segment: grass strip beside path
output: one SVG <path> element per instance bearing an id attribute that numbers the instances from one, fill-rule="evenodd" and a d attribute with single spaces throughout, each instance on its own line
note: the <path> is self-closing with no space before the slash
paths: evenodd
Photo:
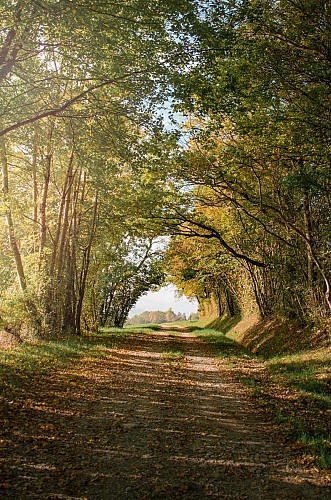
<path id="1" fill-rule="evenodd" d="M 62 369 L 84 358 L 93 359 L 99 359 L 109 356 L 114 348 L 128 336 L 137 333 L 146 333 L 155 329 L 155 327 L 151 326 L 144 328 L 134 327 L 122 329 L 110 328 L 112 329 L 104 329 L 97 334 L 86 337 L 62 340 L 25 342 L 13 345 L 7 349 L 0 349 L 0 397 L 4 400 L 13 399 L 20 389 L 29 378 L 33 376 L 46 376 L 52 374 L 54 371 Z"/>
<path id="2" fill-rule="evenodd" d="M 192 328 L 194 334 L 206 341 L 218 358 L 227 368 L 229 374 L 247 387 L 258 402 L 287 434 L 291 440 L 307 450 L 307 462 L 312 457 L 321 469 L 331 469 L 331 352 L 327 349 L 317 349 L 290 355 L 284 355 L 264 360 L 251 353 L 237 343 L 216 330 Z"/>

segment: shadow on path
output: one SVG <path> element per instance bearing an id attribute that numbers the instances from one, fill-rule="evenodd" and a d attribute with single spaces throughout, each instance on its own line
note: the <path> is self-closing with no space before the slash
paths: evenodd
<path id="1" fill-rule="evenodd" d="M 199 499 L 203 498 L 240 499 L 323 499 L 331 498 L 331 487 L 324 484 L 315 469 L 304 470 L 300 464 L 298 453 L 284 444 L 270 423 L 266 422 L 239 386 L 222 378 L 222 373 L 208 353 L 204 344 L 190 333 L 184 332 L 174 338 L 166 330 L 128 338 L 121 349 L 114 349 L 111 356 L 103 360 L 88 360 L 42 381 L 34 380 L 25 392 L 24 399 L 6 406 L 2 441 L 5 453 L 2 461 L 1 498 L 23 499 L 28 498 L 93 500 L 124 499 Z M 172 352 L 182 352 L 180 359 L 168 355 Z"/>

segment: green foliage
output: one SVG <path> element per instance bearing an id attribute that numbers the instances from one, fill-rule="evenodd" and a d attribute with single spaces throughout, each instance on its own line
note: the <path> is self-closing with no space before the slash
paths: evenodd
<path id="1" fill-rule="evenodd" d="M 329 139 L 330 110 L 329 85 L 330 6 L 323 1 L 296 3 L 286 0 L 277 3 L 261 0 L 246 3 L 185 0 L 174 2 L 135 0 L 116 3 L 53 1 L 37 3 L 30 0 L 24 3 L 3 2 L 0 41 L 0 105 L 4 111 L 0 123 L 3 181 L 8 173 L 8 186 L 3 190 L 1 232 L 12 236 L 9 242 L 2 236 L 1 251 L 0 295 L 18 292 L 17 271 L 25 299 L 29 322 L 46 334 L 81 333 L 82 329 L 96 330 L 98 322 L 122 325 L 129 309 L 142 293 L 162 282 L 163 262 L 137 271 L 137 264 L 121 255 L 128 238 L 148 239 L 165 234 L 177 235 L 170 248 L 168 268 L 172 280 L 189 296 L 199 298 L 201 315 L 259 311 L 261 316 L 281 315 L 316 322 L 329 317 L 331 308 L 330 227 L 330 162 Z"/>
<path id="2" fill-rule="evenodd" d="M 79 4 L 62 0 L 58 2 L 4 2 L 1 8 L 2 26 L 0 37 L 0 105 L 6 112 L 1 117 L 0 136 L 5 137 L 3 162 L 9 175 L 6 197 L 0 211 L 10 217 L 12 237 L 9 244 L 3 237 L 0 255 L 4 270 L 0 276 L 0 293 L 17 289 L 17 270 L 26 295 L 34 297 L 33 314 L 43 334 L 60 336 L 64 333 L 80 334 L 82 329 L 95 329 L 97 325 L 95 278 L 99 270 L 100 253 L 105 251 L 105 242 L 115 247 L 133 234 L 148 238 L 156 235 L 155 229 L 147 228 L 143 219 L 150 207 L 143 203 L 148 197 L 143 192 L 143 185 L 153 206 L 162 183 L 153 186 L 153 176 L 149 175 L 166 156 L 161 143 L 169 150 L 175 143 L 170 134 L 160 133 L 160 119 L 153 115 L 153 109 L 164 101 L 166 89 L 170 87 L 168 75 L 178 63 L 178 53 L 183 68 L 189 57 L 181 48 L 187 39 L 181 32 L 184 26 L 191 26 L 196 7 L 195 2 L 182 2 L 178 5 L 136 0 L 100 6 L 97 2 Z M 160 282 L 162 271 L 145 269 L 150 275 L 150 286 Z M 129 300 L 134 302 L 149 284 L 127 284 L 141 291 Z M 126 301 L 124 284 L 130 269 L 122 269 L 122 298 Z M 141 177 L 141 169 L 145 170 L 145 181 Z M 125 320 L 125 313 L 115 323 Z M 0 226 L 4 234 L 10 229 Z"/>
<path id="3" fill-rule="evenodd" d="M 21 293 L 7 293 L 3 293 L 1 306 L 0 310 L 1 324 L 0 328 L 8 331 L 18 335 L 23 325 L 29 325 L 29 315 L 26 309 L 25 304 L 25 299 Z"/>

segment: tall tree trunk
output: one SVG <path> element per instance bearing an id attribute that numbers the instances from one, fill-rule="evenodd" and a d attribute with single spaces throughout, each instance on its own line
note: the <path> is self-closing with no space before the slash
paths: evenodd
<path id="1" fill-rule="evenodd" d="M 71 205 L 71 198 L 73 179 L 73 167 L 74 153 L 72 148 L 63 187 L 58 217 L 58 221 L 55 235 L 52 241 L 52 253 L 48 271 L 49 279 L 45 302 L 45 314 L 48 329 L 51 335 L 57 335 L 61 333 L 64 328 L 64 316 L 68 315 L 67 305 L 68 301 L 68 281 L 73 274 L 69 266 L 70 254 L 69 235 L 70 231 L 69 224 Z"/>
<path id="2" fill-rule="evenodd" d="M 224 311 L 223 312 L 222 294 L 222 293 L 219 287 L 216 285 L 214 288 L 214 294 L 216 301 L 217 309 L 218 309 L 217 313 L 220 318 L 222 316 Z"/>
<path id="3" fill-rule="evenodd" d="M 52 139 L 54 127 L 54 122 L 52 122 L 49 129 L 47 137 L 47 150 L 44 163 L 44 170 L 43 174 L 44 180 L 40 208 L 40 232 L 39 255 L 39 269 L 41 269 L 43 258 L 44 248 L 46 243 L 47 235 L 47 213 L 46 215 L 49 186 L 51 171 L 51 167 L 53 155 L 52 146 Z"/>
<path id="4" fill-rule="evenodd" d="M 232 295 L 229 291 L 228 288 L 225 288 L 226 301 L 227 305 L 228 312 L 231 318 L 235 316 L 235 304 Z"/>
<path id="5" fill-rule="evenodd" d="M 81 269 L 79 282 L 78 295 L 78 299 L 76 313 L 76 332 L 79 336 L 81 333 L 81 317 L 85 292 L 87 278 L 89 269 L 90 261 L 91 250 L 93 241 L 96 231 L 96 225 L 98 206 L 98 191 L 95 196 L 93 212 L 93 217 L 88 242 L 84 250 L 83 259 L 81 265 Z"/>
<path id="6" fill-rule="evenodd" d="M 63 196 L 64 194 L 64 211 L 63 216 L 62 227 L 59 242 L 59 247 L 57 255 L 57 276 L 60 280 L 65 263 L 65 258 L 68 251 L 68 239 L 69 229 L 70 223 L 69 223 L 71 203 L 71 197 L 74 178 L 73 166 L 74 156 L 74 152 L 72 149 L 68 165 L 65 182 Z"/>
<path id="7" fill-rule="evenodd" d="M 305 193 L 303 202 L 303 206 L 304 222 L 305 232 L 307 240 L 306 244 L 307 252 L 307 278 L 309 289 L 312 290 L 315 279 L 314 274 L 314 269 L 315 267 L 311 249 L 313 248 L 313 243 L 311 213 L 309 195 Z"/>
<path id="8" fill-rule="evenodd" d="M 27 283 L 20 251 L 16 238 L 14 225 L 10 203 L 9 179 L 8 170 L 8 162 L 5 143 L 2 139 L 0 142 L 0 149 L 2 172 L 2 189 L 5 208 L 5 217 L 8 230 L 9 243 L 13 254 L 20 288 L 25 298 L 25 304 L 32 323 L 37 333 L 40 333 L 41 327 L 41 320 L 37 308 L 35 304 L 28 295 L 27 290 Z"/>
<path id="9" fill-rule="evenodd" d="M 10 246 L 12 251 L 16 267 L 17 274 L 20 288 L 23 293 L 26 293 L 27 289 L 27 284 L 22 261 L 20 252 L 18 244 L 16 239 L 14 225 L 10 203 L 9 183 L 8 168 L 8 163 L 6 149 L 3 139 L 0 143 L 1 152 L 2 176 L 2 185 L 3 199 L 5 207 L 5 217 L 8 230 L 8 234 Z"/>
<path id="10" fill-rule="evenodd" d="M 34 135 L 33 151 L 32 166 L 32 187 L 33 191 L 32 193 L 33 209 L 32 213 L 33 223 L 33 250 L 36 254 L 38 250 L 39 238 L 39 232 L 38 209 L 38 194 L 37 171 L 37 153 L 36 132 Z M 36 267 L 36 273 L 37 271 L 37 265 Z"/>

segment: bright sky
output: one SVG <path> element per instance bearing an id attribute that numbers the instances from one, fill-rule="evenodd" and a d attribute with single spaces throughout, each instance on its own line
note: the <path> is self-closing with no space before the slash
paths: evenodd
<path id="1" fill-rule="evenodd" d="M 135 307 L 130 311 L 129 318 L 136 314 L 146 311 L 157 311 L 155 310 L 165 311 L 171 308 L 176 313 L 181 312 L 187 315 L 197 312 L 198 305 L 196 300 L 190 300 L 185 297 L 177 298 L 175 288 L 173 285 L 168 285 L 157 292 L 149 292 L 144 296 L 139 299 Z"/>

